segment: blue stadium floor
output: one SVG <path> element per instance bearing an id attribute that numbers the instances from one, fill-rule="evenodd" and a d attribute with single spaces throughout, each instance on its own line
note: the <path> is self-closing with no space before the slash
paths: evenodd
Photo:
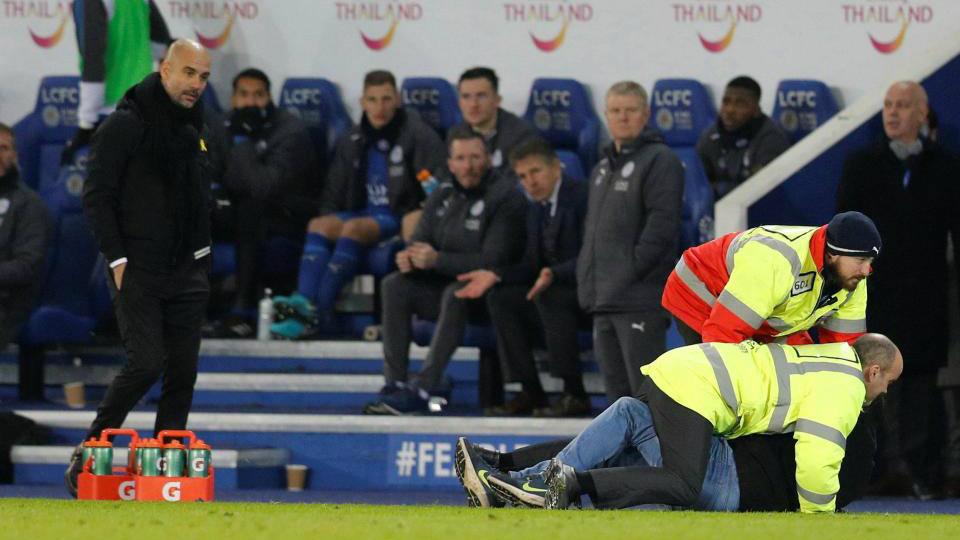
<path id="1" fill-rule="evenodd" d="M 289 492 L 281 490 L 235 490 L 217 492 L 218 501 L 267 502 L 314 503 L 352 503 L 406 505 L 443 505 L 460 506 L 465 504 L 463 494 L 458 491 L 386 491 L 382 492 L 368 491 L 319 491 Z M 869 512 L 882 513 L 939 514 L 960 515 L 960 499 L 924 502 L 905 498 L 869 498 L 855 503 L 846 510 L 853 513 Z M 0 489 L 0 498 L 44 498 L 65 499 L 69 497 L 61 486 L 24 486 L 2 485 Z"/>

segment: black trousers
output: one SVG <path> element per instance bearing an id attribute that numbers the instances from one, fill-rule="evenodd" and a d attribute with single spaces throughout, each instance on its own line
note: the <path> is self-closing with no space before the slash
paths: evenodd
<path id="1" fill-rule="evenodd" d="M 665 352 L 666 329 L 668 320 L 661 310 L 645 312 L 609 313 L 594 313 L 593 318 L 593 339 L 594 353 L 604 378 L 607 397 L 611 404 L 621 397 L 637 395 L 645 378 L 640 371 L 641 367 L 651 362 Z"/>
<path id="2" fill-rule="evenodd" d="M 164 430 L 185 428 L 192 401 L 200 344 L 200 328 L 203 322 L 209 293 L 208 271 L 209 256 L 198 261 L 192 260 L 183 261 L 171 274 L 154 273 L 128 265 L 125 271 L 121 290 L 116 292 L 111 274 L 108 280 L 114 292 L 114 306 L 123 343 L 127 356 L 127 362 L 108 388 L 86 437 L 98 436 L 103 429 L 120 427 L 130 411 L 156 381 L 162 377 L 162 389 L 154 428 L 155 433 Z"/>
<path id="3" fill-rule="evenodd" d="M 550 372 L 554 377 L 563 378 L 582 377 L 577 333 L 581 321 L 586 318 L 579 306 L 575 287 L 554 284 L 543 292 L 532 302 L 525 299 L 529 286 L 511 285 L 497 286 L 487 292 L 486 301 L 497 336 L 497 348 L 505 380 L 523 383 L 524 387 L 540 388 L 540 384 L 533 354 L 533 346 L 540 342 L 546 345 L 550 358 Z"/>
<path id="4" fill-rule="evenodd" d="M 663 467 L 634 466 L 597 469 L 586 472 L 594 481 L 597 496 L 593 501 L 595 507 L 604 509 L 625 508 L 642 504 L 663 504 L 681 506 L 692 506 L 699 496 L 707 470 L 713 427 L 704 417 L 674 401 L 655 385 L 652 380 L 646 379 L 639 397 L 648 404 L 660 443 Z"/>

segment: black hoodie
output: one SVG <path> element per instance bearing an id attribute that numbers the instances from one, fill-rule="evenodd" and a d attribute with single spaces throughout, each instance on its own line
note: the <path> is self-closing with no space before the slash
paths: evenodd
<path id="1" fill-rule="evenodd" d="M 84 189 L 84 209 L 101 251 L 109 263 L 125 257 L 130 266 L 167 274 L 184 259 L 200 259 L 208 255 L 210 243 L 208 155 L 205 141 L 200 134 L 204 132 L 202 104 L 198 101 L 192 108 L 186 109 L 174 104 L 161 84 L 159 74 L 153 73 L 129 90 L 120 101 L 116 111 L 107 118 L 93 136 L 88 176 Z"/>

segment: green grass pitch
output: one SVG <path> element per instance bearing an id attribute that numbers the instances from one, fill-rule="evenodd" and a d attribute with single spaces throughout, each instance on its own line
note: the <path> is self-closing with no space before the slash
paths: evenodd
<path id="1" fill-rule="evenodd" d="M 862 514 L 817 515 L 779 514 L 719 514 L 684 512 L 596 511 L 551 511 L 520 509 L 478 509 L 436 506 L 400 506 L 245 503 L 166 503 L 100 502 L 28 499 L 1 499 L 0 504 L 0 539 L 45 540 L 88 539 L 178 540 L 199 539 L 257 540 L 368 539 L 518 540 L 523 539 L 550 540 L 652 539 L 663 540 L 702 538 L 729 540 L 816 540 L 841 539 L 874 540 L 882 539 L 915 540 L 960 537 L 960 518 L 953 516 Z"/>

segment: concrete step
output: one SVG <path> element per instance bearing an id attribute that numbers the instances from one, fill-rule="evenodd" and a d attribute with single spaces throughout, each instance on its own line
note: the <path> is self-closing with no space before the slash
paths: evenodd
<path id="1" fill-rule="evenodd" d="M 216 470 L 216 487 L 220 489 L 279 489 L 285 486 L 284 466 L 289 463 L 290 453 L 287 449 L 277 448 L 249 448 L 241 449 L 213 448 L 211 457 L 213 466 Z M 14 482 L 19 485 L 38 485 L 62 483 L 64 471 L 75 446 L 40 446 L 16 445 L 11 448 L 10 458 L 14 466 Z M 113 466 L 126 466 L 129 449 L 125 446 L 117 446 L 113 453 Z"/>

